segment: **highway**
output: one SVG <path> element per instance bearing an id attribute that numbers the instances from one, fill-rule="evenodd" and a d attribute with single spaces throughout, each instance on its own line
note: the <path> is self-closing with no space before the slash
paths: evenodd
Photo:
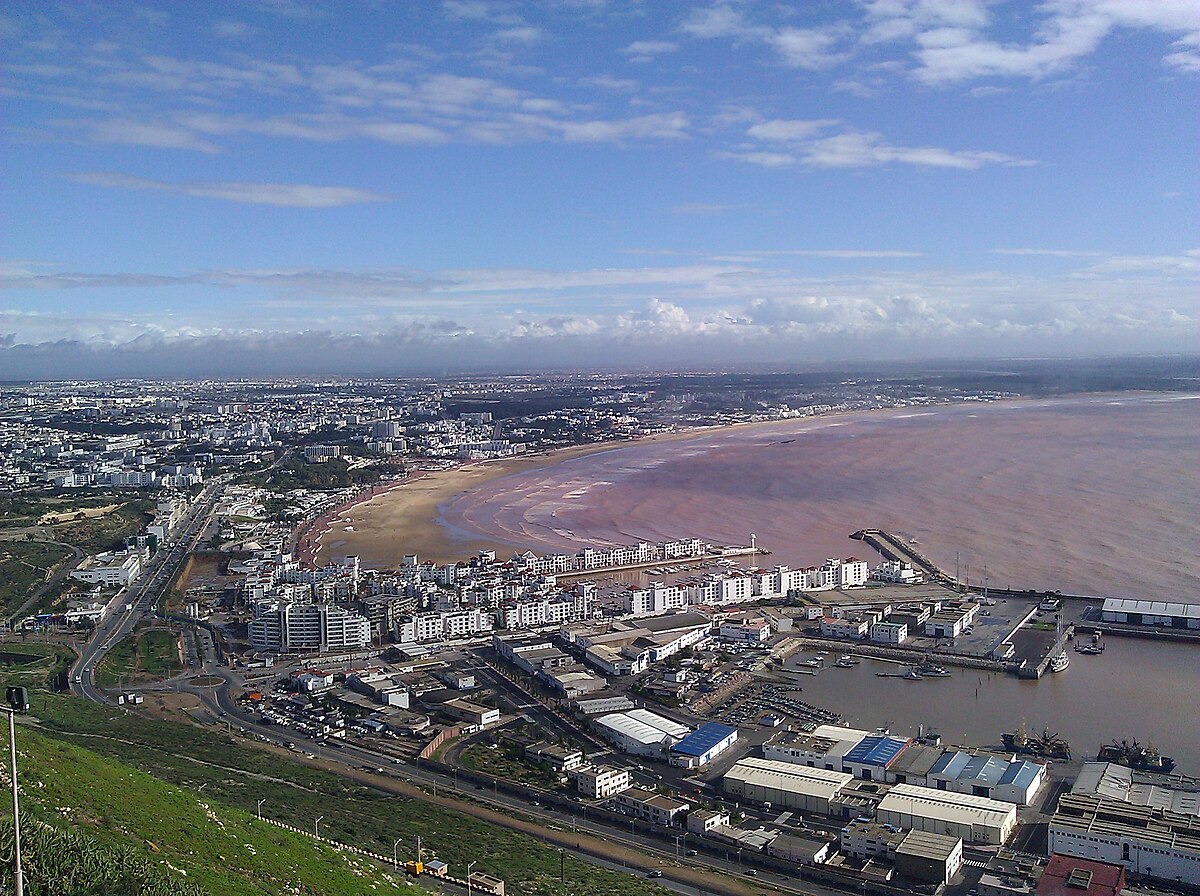
<path id="1" fill-rule="evenodd" d="M 180 534 L 167 546 L 161 547 L 153 556 L 136 581 L 119 592 L 110 603 L 108 613 L 81 650 L 80 655 L 70 670 L 70 688 L 72 693 L 97 703 L 110 703 L 109 697 L 95 684 L 95 670 L 107 652 L 132 632 L 145 617 L 156 613 L 167 588 L 189 555 L 195 548 L 208 525 L 213 510 L 229 477 L 225 475 L 211 480 L 191 504 L 181 526 Z"/>

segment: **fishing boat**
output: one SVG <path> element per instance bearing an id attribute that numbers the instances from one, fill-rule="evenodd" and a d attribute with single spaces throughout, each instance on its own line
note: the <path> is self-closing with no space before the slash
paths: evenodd
<path id="1" fill-rule="evenodd" d="M 857 665 L 861 662 L 856 658 L 850 655 L 846 655 L 839 658 L 834 664 L 836 667 L 843 668 L 850 668 Z"/>
<path id="2" fill-rule="evenodd" d="M 1056 733 L 1051 734 L 1047 728 L 1040 734 L 1028 734 L 1023 723 L 1013 732 L 1002 732 L 1002 742 L 1005 749 L 1016 753 L 1037 756 L 1050 759 L 1071 760 L 1071 750 L 1068 742 Z"/>
<path id="3" fill-rule="evenodd" d="M 911 667 L 900 677 L 904 680 L 909 681 L 918 681 L 923 680 L 923 674 L 913 667 Z"/>
<path id="4" fill-rule="evenodd" d="M 1123 740 L 1119 743 L 1114 740 L 1110 743 L 1101 747 L 1097 757 L 1098 761 L 1111 762 L 1129 767 L 1135 770 L 1168 774 L 1175 768 L 1175 761 L 1169 757 L 1162 756 L 1156 748 L 1149 744 L 1143 745 L 1135 739 L 1131 742 Z"/>
<path id="5" fill-rule="evenodd" d="M 1056 616 L 1056 635 L 1055 648 L 1057 651 L 1051 658 L 1048 667 L 1049 671 L 1055 673 L 1063 672 L 1069 667 L 1070 661 L 1068 654 L 1063 646 L 1064 642 L 1064 625 L 1061 613 Z"/>

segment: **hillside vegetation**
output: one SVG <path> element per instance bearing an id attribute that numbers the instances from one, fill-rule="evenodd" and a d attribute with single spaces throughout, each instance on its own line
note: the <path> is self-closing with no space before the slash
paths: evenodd
<path id="1" fill-rule="evenodd" d="M 261 798 L 263 816 L 310 830 L 319 815 L 321 835 L 388 856 L 397 837 L 402 838 L 400 858 L 412 858 L 419 833 L 427 859 L 435 855 L 460 873 L 468 862 L 505 881 L 513 896 L 647 896 L 664 892 L 653 882 L 597 868 L 529 836 L 497 827 L 463 813 L 415 799 L 384 794 L 338 775 L 292 761 L 289 756 L 259 749 L 237 735 L 151 719 L 40 689 L 31 671 L 0 668 L 0 688 L 6 677 L 39 689 L 31 693 L 32 714 L 38 717 L 37 732 L 19 731 L 23 785 L 57 824 L 88 832 L 107 846 L 133 845 L 144 856 L 188 871 L 182 878 L 216 893 L 385 893 L 394 885 L 388 867 L 368 874 L 372 862 L 345 858 L 332 850 L 258 822 L 254 816 Z M 336 880 L 353 880 L 353 888 L 337 890 Z M 285 891 L 288 879 L 297 885 Z"/>
<path id="2" fill-rule="evenodd" d="M 23 852 L 30 893 L 330 894 L 387 893 L 406 886 L 403 877 L 369 859 L 343 852 L 315 840 L 259 821 L 247 812 L 207 799 L 208 795 L 169 785 L 143 772 L 90 751 L 23 728 L 18 733 L 20 782 L 23 795 Z M 11 823 L 0 833 L 0 854 L 11 856 Z"/>

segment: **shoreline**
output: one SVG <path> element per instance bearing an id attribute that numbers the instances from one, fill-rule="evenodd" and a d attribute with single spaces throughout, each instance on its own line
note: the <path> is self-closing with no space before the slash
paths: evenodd
<path id="1" fill-rule="evenodd" d="M 746 429 L 758 429 L 829 420 L 831 426 L 846 418 L 867 419 L 874 416 L 916 416 L 953 408 L 1010 406 L 1022 403 L 1044 406 L 1064 402 L 1074 403 L 1084 399 L 1100 401 L 1120 396 L 1139 398 L 1162 393 L 1138 392 L 1079 393 L 1045 398 L 1016 397 L 986 401 L 958 401 L 934 405 L 876 408 L 691 428 L 634 439 L 569 446 L 538 453 L 463 464 L 443 470 L 426 471 L 397 483 L 385 491 L 340 509 L 321 533 L 311 533 L 315 544 L 314 563 L 328 563 L 332 556 L 368 555 L 362 564 L 369 568 L 393 568 L 406 553 L 439 563 L 465 560 L 482 550 L 496 550 L 498 557 L 524 549 L 520 544 L 480 535 L 456 526 L 443 517 L 443 506 L 469 490 L 517 474 L 551 468 L 577 458 L 649 444 L 700 439 Z M 338 526 L 354 527 L 344 538 Z"/>

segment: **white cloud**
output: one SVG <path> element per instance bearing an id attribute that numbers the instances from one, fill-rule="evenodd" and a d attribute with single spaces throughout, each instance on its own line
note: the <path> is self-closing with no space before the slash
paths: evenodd
<path id="1" fill-rule="evenodd" d="M 601 88 L 614 91 L 631 92 L 636 91 L 639 86 L 637 80 L 619 78 L 603 74 L 581 78 L 579 82 L 581 85 Z"/>
<path id="2" fill-rule="evenodd" d="M 688 36 L 699 39 L 731 38 L 736 41 L 762 44 L 773 49 L 787 66 L 817 70 L 829 67 L 849 58 L 849 52 L 835 52 L 834 47 L 850 32 L 847 27 L 839 24 L 821 28 L 775 27 L 749 23 L 741 9 L 727 3 L 718 3 L 711 6 L 693 10 L 679 25 L 680 31 Z"/>
<path id="3" fill-rule="evenodd" d="M 785 141 L 802 140 L 810 137 L 823 130 L 841 123 L 836 119 L 792 120 L 781 120 L 777 119 L 754 125 L 747 130 L 747 135 L 756 139 L 778 141 Z"/>
<path id="4" fill-rule="evenodd" d="M 282 373 L 318 363 L 395 365 L 394 346 L 404 344 L 407 356 L 438 368 L 487 360 L 512 365 L 512 358 L 581 363 L 613 363 L 703 356 L 717 363 L 804 342 L 806 358 L 851 357 L 858 349 L 968 352 L 985 338 L 1028 350 L 1035 340 L 1059 353 L 1094 350 L 1105 339 L 1115 348 L 1193 345 L 1200 332 L 1194 298 L 1200 269 L 1200 249 L 1169 256 L 1113 256 L 1069 274 L 1039 275 L 1008 270 L 964 273 L 934 269 L 859 269 L 827 276 L 750 262 L 568 271 L 536 269 L 475 269 L 454 271 L 282 269 L 206 271 L 170 277 L 132 273 L 70 273 L 29 262 L 0 263 L 0 287 L 21 291 L 103 287 L 108 291 L 103 310 L 40 312 L 0 311 L 0 332 L 14 334 L 0 344 L 0 365 L 22 365 L 27 375 L 35 361 L 74 372 L 84 354 L 100 352 L 109 375 L 130 354 L 162 365 L 160 372 L 180 372 L 187 356 L 226 364 L 226 372 L 271 356 Z M 219 287 L 238 312 L 214 327 L 211 305 L 172 303 L 170 286 Z M 806 250 L 745 252 L 765 257 L 792 254 L 868 260 L 912 254 L 893 250 Z M 121 311 L 120 289 L 156 289 L 153 310 Z"/>
<path id="5" fill-rule="evenodd" d="M 679 139 L 688 135 L 689 118 L 681 113 L 663 113 L 646 115 L 625 119 L 561 122 L 556 125 L 565 139 L 570 142 L 619 142 L 648 139 Z"/>
<path id="6" fill-rule="evenodd" d="M 521 25 L 500 30 L 490 35 L 493 40 L 503 43 L 526 45 L 531 45 L 540 41 L 546 36 L 540 28 L 526 25 Z"/>
<path id="7" fill-rule="evenodd" d="M 742 204 L 722 204 L 698 202 L 679 203 L 671 209 L 672 213 L 678 215 L 693 215 L 697 216 L 718 215 L 729 211 L 748 207 Z"/>
<path id="8" fill-rule="evenodd" d="M 845 168 L 868 167 L 895 163 L 921 167 L 950 168 L 969 170 L 992 164 L 1011 166 L 1024 166 L 1036 163 L 993 151 L 953 150 L 937 147 L 909 147 L 890 144 L 878 133 L 846 129 L 838 133 L 826 133 L 841 122 L 836 120 L 819 119 L 815 120 L 774 120 L 752 125 L 745 133 L 751 139 L 784 146 L 788 151 L 749 149 L 719 153 L 719 157 L 734 159 L 769 168 L 780 168 L 798 164 L 816 168 Z"/>
<path id="9" fill-rule="evenodd" d="M 155 148 L 193 150 L 208 153 L 220 152 L 218 146 L 199 137 L 189 129 L 170 124 L 122 119 L 112 119 L 91 123 L 88 129 L 90 138 L 96 142 L 149 147 Z"/>
<path id="10" fill-rule="evenodd" d="M 282 184 L 235 182 L 194 182 L 172 183 L 107 172 L 87 172 L 68 175 L 69 179 L 80 183 L 115 188 L 160 191 L 184 196 L 222 199 L 241 203 L 303 208 L 325 208 L 384 201 L 389 199 L 381 194 L 355 188 L 298 184 Z"/>
<path id="11" fill-rule="evenodd" d="M 971 15 L 956 19 L 949 15 L 900 17 L 891 21 L 907 21 L 912 27 L 899 37 L 913 37 L 917 44 L 915 77 L 935 86 L 983 77 L 1022 77 L 1037 80 L 1058 74 L 1095 52 L 1106 37 L 1120 29 L 1143 29 L 1176 36 L 1175 52 L 1164 57 L 1164 65 L 1185 72 L 1195 72 L 1200 56 L 1200 4 L 1194 0 L 1049 0 L 1036 7 L 1037 24 L 1028 43 L 1003 43 L 984 36 L 990 21 L 985 9 L 976 4 Z"/>
<path id="12" fill-rule="evenodd" d="M 1043 256 L 1068 258 L 1089 257 L 1097 257 L 1106 254 L 1098 251 L 1080 250 L 1072 250 L 1041 248 L 1011 248 L 1007 249 L 995 249 L 989 250 L 992 254 L 1016 256 Z"/>
<path id="13" fill-rule="evenodd" d="M 678 50 L 678 46 L 675 42 L 658 40 L 647 40 L 643 41 L 636 41 L 623 48 L 620 52 L 628 57 L 631 62 L 643 63 L 651 61 L 663 54 L 673 53 Z"/>
<path id="14" fill-rule="evenodd" d="M 717 158 L 744 162 L 762 167 L 775 169 L 790 167 L 796 164 L 799 160 L 796 156 L 789 153 L 774 152 L 757 150 L 734 150 L 730 151 L 718 151 L 713 155 Z"/>
<path id="15" fill-rule="evenodd" d="M 843 61 L 850 55 L 844 52 L 833 52 L 833 48 L 839 41 L 843 33 L 841 29 L 829 28 L 812 28 L 804 29 L 788 27 L 771 34 L 769 41 L 786 64 L 795 67 L 810 69 L 824 69 Z"/>

